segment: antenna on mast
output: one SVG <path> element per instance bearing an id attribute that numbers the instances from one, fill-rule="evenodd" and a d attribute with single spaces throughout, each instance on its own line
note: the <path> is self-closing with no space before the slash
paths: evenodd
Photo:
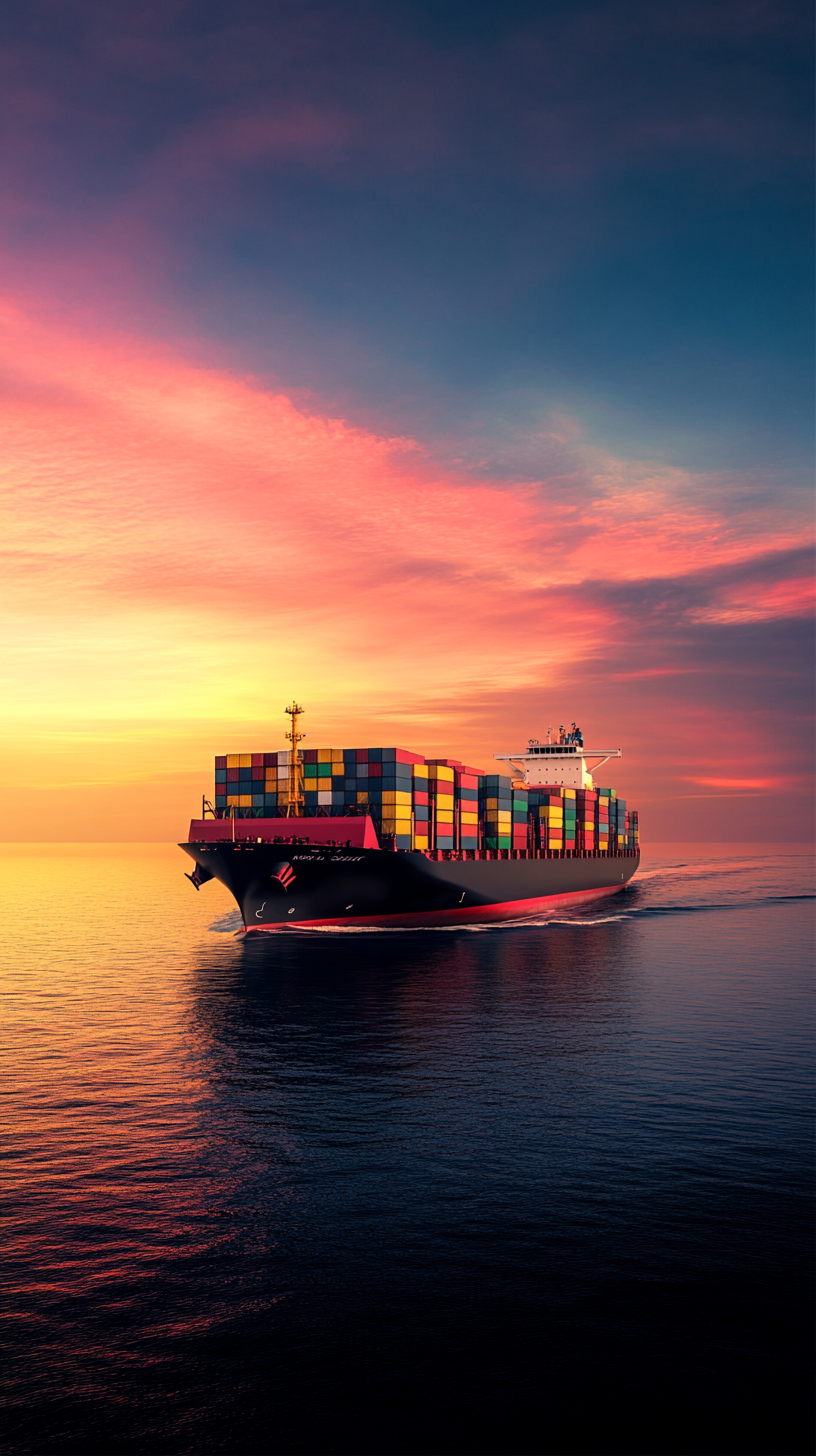
<path id="1" fill-rule="evenodd" d="M 291 705 L 284 710 L 291 717 L 291 731 L 284 736 L 291 742 L 289 760 L 287 817 L 302 817 L 303 804 L 302 769 L 298 744 L 306 735 L 298 732 L 298 719 L 304 710 L 293 698 Z"/>

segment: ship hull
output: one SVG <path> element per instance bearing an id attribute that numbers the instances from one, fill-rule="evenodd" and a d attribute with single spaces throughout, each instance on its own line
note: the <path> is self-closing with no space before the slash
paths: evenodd
<path id="1" fill-rule="evenodd" d="M 284 929 L 375 928 L 407 929 L 516 921 L 555 913 L 621 892 L 640 864 L 638 853 L 574 857 L 468 858 L 460 855 L 434 859 L 420 852 L 399 852 L 340 845 L 222 842 L 191 842 L 179 846 L 197 863 L 192 882 L 202 884 L 213 877 L 225 885 L 239 905 L 247 933 L 268 934 Z"/>

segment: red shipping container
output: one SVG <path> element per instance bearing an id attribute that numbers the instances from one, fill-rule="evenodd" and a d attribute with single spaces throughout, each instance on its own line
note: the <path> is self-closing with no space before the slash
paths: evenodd
<path id="1" fill-rule="evenodd" d="M 215 769 L 226 769 L 227 763 L 226 756 L 216 756 L 215 761 Z"/>
<path id="2" fill-rule="evenodd" d="M 396 749 L 396 762 L 408 764 L 423 764 L 425 761 L 422 756 L 403 749 Z"/>
<path id="3" fill-rule="evenodd" d="M 455 781 L 458 787 L 463 788 L 474 789 L 478 789 L 478 779 L 475 775 L 465 774 L 455 774 Z"/>
<path id="4" fill-rule="evenodd" d="M 368 778 L 377 777 L 382 777 L 382 763 L 369 763 L 369 771 Z"/>
<path id="5" fill-rule="evenodd" d="M 227 776 L 227 782 L 239 782 L 239 770 L 236 768 L 229 768 L 226 770 Z"/>
<path id="6" fill-rule="evenodd" d="M 416 790 L 414 790 L 413 797 L 415 804 L 427 806 L 429 797 L 427 792 Z"/>
<path id="7" fill-rule="evenodd" d="M 264 767 L 264 754 L 251 754 L 251 767 Z"/>
<path id="8" fill-rule="evenodd" d="M 358 749 L 356 752 L 356 761 L 359 763 L 366 763 L 368 760 L 368 750 L 364 749 Z"/>

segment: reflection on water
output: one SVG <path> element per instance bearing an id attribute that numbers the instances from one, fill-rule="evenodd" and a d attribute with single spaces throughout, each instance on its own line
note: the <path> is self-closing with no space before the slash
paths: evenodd
<path id="1" fill-rule="evenodd" d="M 807 862 L 799 855 L 656 864 L 619 904 L 565 923 L 468 933 L 239 939 L 210 929 L 230 913 L 230 898 L 217 883 L 191 893 L 176 849 L 4 859 L 6 947 L 2 984 L 11 1051 L 5 1096 L 10 1444 L 11 1451 L 760 1451 L 805 1449 L 810 1052 L 807 1027 L 811 916 Z"/>

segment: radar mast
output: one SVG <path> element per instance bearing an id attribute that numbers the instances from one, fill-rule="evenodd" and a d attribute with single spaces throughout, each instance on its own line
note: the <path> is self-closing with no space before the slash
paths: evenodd
<path id="1" fill-rule="evenodd" d="M 298 731 L 299 716 L 305 711 L 293 698 L 291 705 L 284 710 L 291 717 L 291 731 L 284 736 L 290 741 L 287 805 L 286 812 L 287 817 L 302 817 L 304 800 L 302 781 L 302 767 L 298 745 L 306 735 Z"/>

